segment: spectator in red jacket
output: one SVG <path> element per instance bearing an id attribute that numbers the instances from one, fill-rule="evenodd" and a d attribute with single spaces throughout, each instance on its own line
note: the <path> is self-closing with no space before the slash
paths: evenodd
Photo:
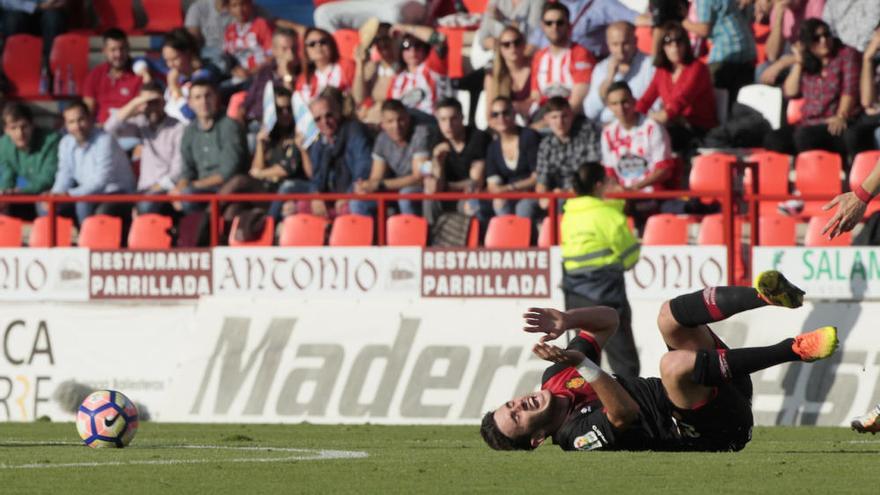
<path id="1" fill-rule="evenodd" d="M 654 63 L 656 70 L 654 77 L 645 93 L 636 104 L 636 110 L 665 126 L 669 132 L 673 149 L 677 151 L 688 149 L 694 138 L 700 138 L 709 130 L 718 125 L 713 85 L 707 65 L 694 58 L 687 33 L 679 22 L 668 22 L 661 27 L 660 44 Z M 663 109 L 656 111 L 649 111 L 657 98 L 661 98 Z"/>

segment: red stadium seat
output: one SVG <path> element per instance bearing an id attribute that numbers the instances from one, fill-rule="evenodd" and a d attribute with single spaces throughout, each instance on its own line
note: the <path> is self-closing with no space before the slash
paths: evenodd
<path id="1" fill-rule="evenodd" d="M 324 245 L 326 234 L 326 229 L 329 222 L 326 218 L 308 214 L 296 214 L 286 217 L 282 223 L 279 239 L 279 246 L 320 246 Z"/>
<path id="2" fill-rule="evenodd" d="M 542 222 L 539 231 L 537 243 L 539 247 L 550 247 L 555 244 L 550 231 L 551 224 L 548 216 Z M 560 238 L 562 221 L 564 215 L 558 215 L 557 232 L 557 238 Z"/>
<path id="3" fill-rule="evenodd" d="M 480 226 L 478 221 L 475 217 L 471 218 L 467 241 L 467 248 L 475 248 L 479 246 L 479 242 Z"/>
<path id="4" fill-rule="evenodd" d="M 22 98 L 36 98 L 41 96 L 39 92 L 43 43 L 40 37 L 23 34 L 6 37 L 2 61 L 3 72 L 9 80 L 12 90 L 12 95 Z M 52 88 L 47 88 L 50 92 Z"/>
<path id="5" fill-rule="evenodd" d="M 820 233 L 833 213 L 826 213 L 824 214 L 811 217 L 808 223 L 806 235 L 804 241 L 804 245 L 808 247 L 837 247 L 850 246 L 852 242 L 852 232 L 847 232 L 842 234 L 829 241 L 827 236 Z"/>
<path id="6" fill-rule="evenodd" d="M 849 173 L 848 185 L 851 191 L 861 184 L 875 167 L 880 166 L 880 150 L 871 150 L 862 152 L 856 155 Z M 865 215 L 866 217 L 877 211 L 880 211 L 880 201 L 871 201 L 868 205 Z"/>
<path id="7" fill-rule="evenodd" d="M 373 244 L 374 221 L 372 217 L 363 215 L 350 214 L 337 217 L 334 221 L 331 230 L 329 241 L 329 246 L 369 246 Z"/>
<path id="8" fill-rule="evenodd" d="M 531 235 L 531 220 L 513 215 L 492 216 L 488 226 L 484 242 L 485 247 L 492 248 L 524 248 L 529 247 Z"/>
<path id="9" fill-rule="evenodd" d="M 697 238 L 697 245 L 724 245 L 723 234 L 723 219 L 721 214 L 713 214 L 711 215 L 707 215 L 701 220 L 699 232 Z"/>
<path id="10" fill-rule="evenodd" d="M 50 240 L 49 217 L 44 216 L 34 220 L 28 243 L 29 247 L 51 247 Z M 56 247 L 67 247 L 71 246 L 73 222 L 71 218 L 56 216 L 55 219 L 56 223 L 55 227 L 56 233 Z"/>
<path id="11" fill-rule="evenodd" d="M 354 61 L 355 51 L 360 42 L 360 36 L 358 30 L 348 29 L 339 29 L 331 33 L 337 45 L 340 56 L 345 59 Z"/>
<path id="12" fill-rule="evenodd" d="M 770 151 L 766 151 L 753 154 L 747 159 L 758 163 L 758 190 L 763 194 L 789 194 L 789 173 L 791 169 L 791 156 Z M 759 205 L 759 215 L 771 215 L 776 213 L 778 201 L 762 201 Z M 750 191 L 752 180 L 750 169 L 746 169 L 743 181 L 745 190 Z"/>
<path id="13" fill-rule="evenodd" d="M 128 236 L 128 247 L 134 249 L 167 249 L 171 247 L 172 243 L 172 238 L 170 232 L 173 226 L 173 222 L 171 218 L 165 215 L 153 214 L 142 214 L 134 217 Z"/>
<path id="14" fill-rule="evenodd" d="M 791 217 L 779 215 L 759 216 L 759 240 L 758 245 L 763 246 L 796 246 L 796 229 L 797 221 Z"/>
<path id="15" fill-rule="evenodd" d="M 692 161 L 692 166 L 689 177 L 689 187 L 691 191 L 698 192 L 720 192 L 724 190 L 724 178 L 725 164 L 737 161 L 736 156 L 719 153 L 711 153 L 694 157 Z"/>
<path id="16" fill-rule="evenodd" d="M 637 26 L 635 32 L 638 50 L 643 53 L 649 55 L 653 53 L 654 48 L 653 31 L 651 26 Z"/>
<path id="17" fill-rule="evenodd" d="M 687 218 L 678 216 L 673 214 L 657 214 L 648 218 L 646 223 L 642 240 L 642 245 L 688 245 L 688 222 Z"/>
<path id="18" fill-rule="evenodd" d="M 488 4 L 490 0 L 464 0 L 463 2 L 465 7 L 469 13 L 476 13 L 481 14 L 485 12 Z"/>
<path id="19" fill-rule="evenodd" d="M 76 94 L 81 94 L 84 86 L 84 82 L 88 73 L 89 65 L 89 36 L 82 34 L 69 33 L 59 35 L 54 39 L 50 56 L 50 66 L 53 75 L 60 72 L 63 78 L 64 84 L 69 84 L 68 79 L 71 74 L 75 83 Z M 68 89 L 66 85 L 62 90 L 67 94 Z"/>
<path id="20" fill-rule="evenodd" d="M 128 33 L 134 31 L 135 25 L 135 20 L 133 6 L 133 0 L 92 0 L 93 7 L 98 18 L 99 24 L 98 30 L 103 31 L 110 28 L 117 28 Z"/>
<path id="21" fill-rule="evenodd" d="M 419 216 L 407 214 L 399 214 L 389 217 L 386 222 L 387 237 L 387 244 L 390 246 L 419 246 L 423 247 L 427 245 L 428 229 L 428 224 L 426 219 Z"/>
<path id="22" fill-rule="evenodd" d="M 22 241 L 22 221 L 17 218 L 4 215 L 0 215 L 0 247 L 21 247 Z"/>
<path id="23" fill-rule="evenodd" d="M 87 217 L 81 226 L 78 241 L 78 246 L 93 249 L 117 249 L 121 246 L 122 234 L 122 220 L 118 217 L 100 214 Z"/>
<path id="24" fill-rule="evenodd" d="M 274 218 L 270 216 L 266 216 L 263 230 L 259 238 L 251 241 L 243 241 L 236 239 L 236 235 L 239 225 L 239 216 L 236 216 L 233 220 L 229 231 L 228 244 L 233 247 L 259 247 L 272 246 L 274 239 L 274 231 L 275 223 Z"/>
<path id="25" fill-rule="evenodd" d="M 141 2 L 147 17 L 147 22 L 144 27 L 144 31 L 154 33 L 163 33 L 184 25 L 183 10 L 181 4 L 181 0 L 147 0 Z"/>
<path id="26" fill-rule="evenodd" d="M 838 154 L 821 150 L 813 150 L 799 153 L 795 161 L 795 187 L 800 194 L 823 194 L 829 196 L 828 200 L 814 201 L 805 201 L 802 215 L 806 217 L 822 214 L 821 207 L 825 204 L 834 196 L 841 193 L 842 189 L 841 183 L 842 161 Z"/>

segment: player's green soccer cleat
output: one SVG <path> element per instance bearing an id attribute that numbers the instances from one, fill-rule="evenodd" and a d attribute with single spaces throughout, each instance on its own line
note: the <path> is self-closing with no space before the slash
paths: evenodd
<path id="1" fill-rule="evenodd" d="M 837 328 L 832 326 L 826 326 L 810 332 L 796 336 L 792 345 L 792 350 L 799 355 L 802 361 L 806 362 L 810 362 L 829 357 L 838 347 L 839 343 L 837 335 Z"/>
<path id="2" fill-rule="evenodd" d="M 788 281 L 779 271 L 773 270 L 769 270 L 761 273 L 755 278 L 754 287 L 761 298 L 770 305 L 780 306 L 790 308 L 796 308 L 802 306 L 805 292 Z"/>
<path id="3" fill-rule="evenodd" d="M 860 433 L 864 433 L 868 432 L 875 434 L 880 431 L 880 403 L 864 415 L 854 418 L 851 423 L 851 428 Z"/>

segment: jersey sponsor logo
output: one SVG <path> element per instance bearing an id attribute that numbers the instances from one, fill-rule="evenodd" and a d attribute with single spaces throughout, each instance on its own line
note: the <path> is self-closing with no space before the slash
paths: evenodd
<path id="1" fill-rule="evenodd" d="M 568 389 L 577 389 L 583 387 L 585 381 L 583 377 L 574 377 L 565 382 L 565 387 Z"/>
<path id="2" fill-rule="evenodd" d="M 591 431 L 583 435 L 576 438 L 575 439 L 573 444 L 575 449 L 580 450 L 594 450 L 603 447 L 603 442 L 595 432 Z"/>

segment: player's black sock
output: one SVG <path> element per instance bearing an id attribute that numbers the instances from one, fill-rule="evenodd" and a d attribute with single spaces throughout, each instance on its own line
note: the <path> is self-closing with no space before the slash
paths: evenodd
<path id="1" fill-rule="evenodd" d="M 786 362 L 799 361 L 800 357 L 792 350 L 793 339 L 787 339 L 775 345 L 763 347 L 728 349 L 700 350 L 697 354 L 692 376 L 693 382 L 708 386 L 716 386 L 735 377 L 746 375 Z"/>
<path id="2" fill-rule="evenodd" d="M 726 286 L 710 287 L 703 290 L 673 298 L 670 302 L 670 307 L 673 317 L 682 325 L 691 327 L 723 320 L 738 313 L 767 305 L 767 303 L 759 297 L 756 289 L 749 287 Z"/>

